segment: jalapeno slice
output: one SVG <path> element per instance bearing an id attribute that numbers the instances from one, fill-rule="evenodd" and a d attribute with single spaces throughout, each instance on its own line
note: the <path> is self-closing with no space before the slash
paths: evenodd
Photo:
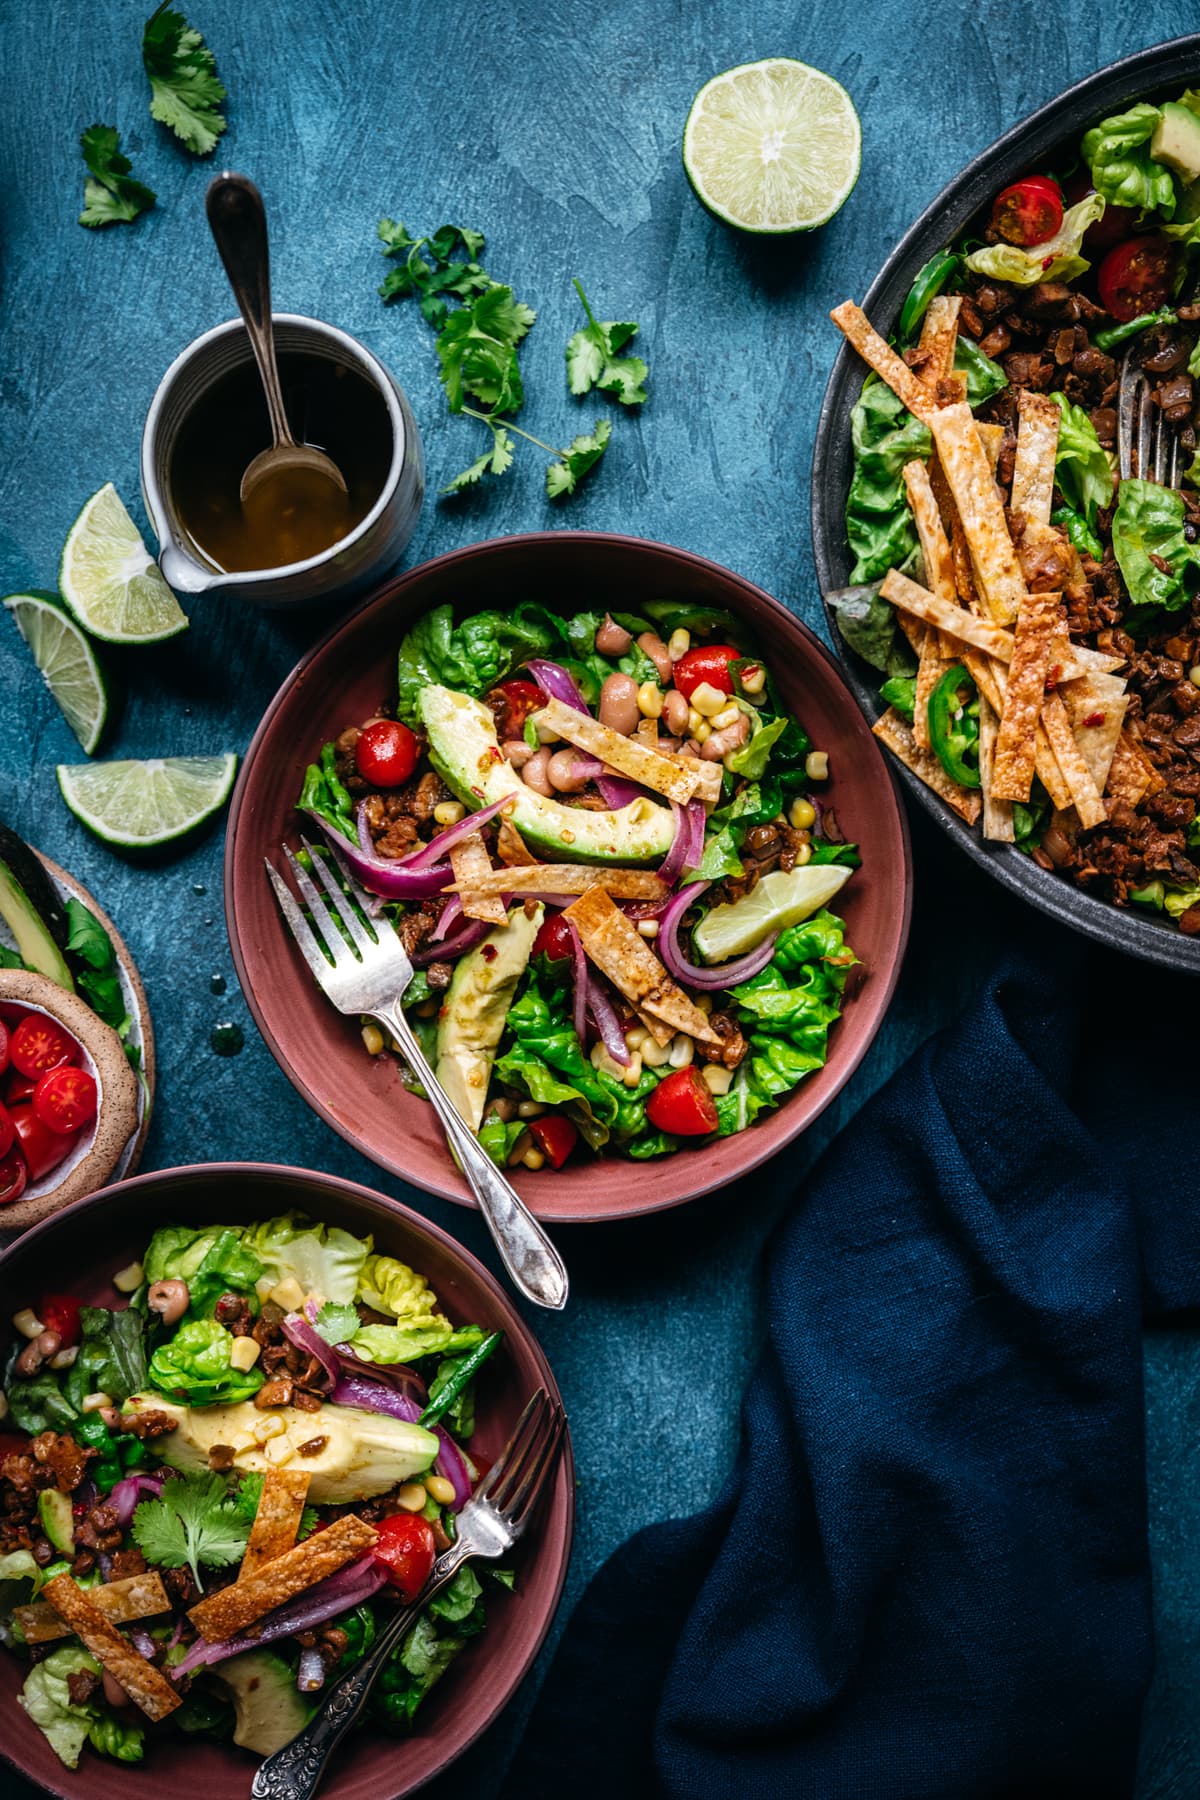
<path id="1" fill-rule="evenodd" d="M 1092 334 L 1092 344 L 1106 353 L 1152 326 L 1178 323 L 1178 316 L 1170 307 L 1142 314 L 1111 327 L 1102 328 Z"/>
<path id="2" fill-rule="evenodd" d="M 915 336 L 930 302 L 944 287 L 959 267 L 959 257 L 955 252 L 941 251 L 928 261 L 917 274 L 901 312 L 898 328 L 898 340 L 903 346 Z"/>
<path id="3" fill-rule="evenodd" d="M 979 698 L 975 682 L 961 664 L 954 664 L 944 672 L 930 694 L 927 704 L 927 719 L 930 742 L 944 768 L 954 781 L 965 787 L 976 788 L 980 786 L 979 760 Z"/>

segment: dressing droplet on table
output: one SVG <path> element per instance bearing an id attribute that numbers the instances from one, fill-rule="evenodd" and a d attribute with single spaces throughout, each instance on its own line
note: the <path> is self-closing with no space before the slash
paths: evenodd
<path id="1" fill-rule="evenodd" d="M 211 993 L 215 995 L 224 995 L 226 991 L 226 981 L 222 974 L 215 973 L 211 975 L 209 984 Z"/>
<path id="2" fill-rule="evenodd" d="M 244 1034 L 240 1026 L 232 1022 L 225 1022 L 217 1025 L 212 1031 L 210 1041 L 213 1051 L 220 1056 L 226 1057 L 238 1054 L 244 1047 Z"/>

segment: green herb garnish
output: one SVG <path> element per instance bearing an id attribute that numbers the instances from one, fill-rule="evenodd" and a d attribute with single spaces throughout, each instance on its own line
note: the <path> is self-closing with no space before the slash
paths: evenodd
<path id="1" fill-rule="evenodd" d="M 143 62 L 151 87 L 151 116 L 168 127 L 196 155 L 210 155 L 227 123 L 219 108 L 227 92 L 217 75 L 216 63 L 201 34 L 191 27 L 181 13 L 169 10 L 165 0 L 145 23 L 142 48 Z"/>
<path id="2" fill-rule="evenodd" d="M 115 127 L 95 123 L 81 133 L 80 146 L 89 174 L 85 184 L 85 205 L 78 222 L 83 226 L 96 227 L 131 221 L 155 204 L 155 192 L 130 176 L 131 163 L 119 150 L 119 135 Z"/>
<path id="3" fill-rule="evenodd" d="M 201 1565 L 224 1567 L 240 1561 L 248 1540 L 253 1516 L 248 1520 L 229 1496 L 225 1481 L 214 1472 L 174 1477 L 166 1482 L 158 1499 L 143 1501 L 135 1511 L 131 1534 L 149 1562 L 168 1568 L 189 1567 L 197 1585 L 202 1590 Z"/>
<path id="4" fill-rule="evenodd" d="M 619 354 L 640 330 L 635 322 L 597 321 L 579 281 L 575 279 L 573 284 L 589 322 L 569 339 L 565 351 L 570 391 L 577 396 L 587 395 L 593 388 L 614 394 L 623 405 L 638 405 L 647 399 L 645 384 L 649 368 L 641 357 Z"/>

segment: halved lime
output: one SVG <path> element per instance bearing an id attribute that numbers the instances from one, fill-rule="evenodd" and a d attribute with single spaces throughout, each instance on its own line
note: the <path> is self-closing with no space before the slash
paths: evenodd
<path id="1" fill-rule="evenodd" d="M 763 877 L 749 894 L 734 903 L 723 903 L 709 911 L 694 931 L 694 945 L 709 964 L 717 964 L 756 948 L 771 932 L 781 931 L 810 917 L 835 896 L 853 871 L 845 865 L 823 864 L 775 870 Z"/>
<path id="2" fill-rule="evenodd" d="M 85 753 L 92 756 L 101 738 L 108 716 L 108 693 L 104 674 L 91 644 L 57 596 L 25 593 L 10 595 L 3 601 L 31 652 L 36 665 Z"/>
<path id="3" fill-rule="evenodd" d="M 136 526 L 110 482 L 88 500 L 71 529 L 62 554 L 59 582 L 63 598 L 81 625 L 95 637 L 119 644 L 144 644 L 162 641 L 188 629 L 188 620 L 144 544 Z"/>
<path id="4" fill-rule="evenodd" d="M 216 756 L 114 761 L 81 765 L 57 765 L 57 779 L 66 804 L 79 820 L 105 842 L 118 847 L 147 848 L 162 845 L 186 835 L 212 816 L 226 802 L 234 782 L 238 758 L 233 752 Z"/>
<path id="5" fill-rule="evenodd" d="M 682 151 L 685 170 L 699 198 L 715 215 L 737 228 L 762 234 L 782 234 L 811 229 L 828 221 L 844 203 L 859 176 L 862 128 L 846 89 L 824 73 L 792 58 L 771 58 L 733 68 L 711 79 L 697 94 L 685 126 Z"/>

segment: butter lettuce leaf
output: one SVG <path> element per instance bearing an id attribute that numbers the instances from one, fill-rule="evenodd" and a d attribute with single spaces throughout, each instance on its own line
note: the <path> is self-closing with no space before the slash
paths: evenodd
<path id="1" fill-rule="evenodd" d="M 1103 216 L 1106 201 L 1098 191 L 1089 195 L 1065 212 L 1062 226 L 1054 238 L 1029 249 L 1005 243 L 987 245 L 970 253 L 965 261 L 972 272 L 1019 286 L 1032 286 L 1044 281 L 1069 281 L 1088 270 L 1090 263 L 1080 252 L 1086 230 Z"/>
<path id="2" fill-rule="evenodd" d="M 868 375 L 850 417 L 855 466 L 846 507 L 847 536 L 855 559 L 849 580 L 856 586 L 878 580 L 892 567 L 901 568 L 917 550 L 917 538 L 901 474 L 904 464 L 916 458 L 927 460 L 932 450 L 929 430 L 909 412 L 887 386 L 873 372 Z"/>
<path id="3" fill-rule="evenodd" d="M 171 1340 L 157 1347 L 149 1364 L 149 1383 L 171 1399 L 190 1406 L 231 1405 L 251 1398 L 263 1384 L 263 1373 L 257 1367 L 244 1372 L 231 1367 L 232 1335 L 214 1319 L 185 1320 Z"/>
<path id="4" fill-rule="evenodd" d="M 373 1254 L 366 1258 L 358 1278 L 356 1298 L 376 1311 L 390 1315 L 406 1327 L 448 1329 L 448 1323 L 439 1311 L 437 1298 L 425 1278 L 397 1259 Z"/>
<path id="5" fill-rule="evenodd" d="M 521 665 L 527 657 L 550 654 L 565 641 L 560 622 L 539 603 L 522 601 L 509 611 L 489 610 L 466 618 L 456 627 L 453 622 L 453 607 L 449 602 L 425 614 L 402 640 L 398 662 L 398 717 L 416 724 L 416 700 L 423 687 L 437 683 L 478 698 Z"/>
<path id="6" fill-rule="evenodd" d="M 360 1239 L 337 1227 L 309 1221 L 302 1215 L 293 1213 L 247 1226 L 242 1234 L 242 1246 L 263 1264 L 264 1273 L 278 1282 L 294 1276 L 305 1295 L 314 1294 L 324 1301 L 347 1305 L 356 1299 L 358 1284 L 373 1247 L 370 1236 Z"/>
<path id="7" fill-rule="evenodd" d="M 424 1356 L 436 1354 L 441 1356 L 458 1354 L 476 1348 L 487 1334 L 478 1326 L 455 1328 L 445 1319 L 436 1325 L 427 1327 L 364 1325 L 351 1340 L 352 1350 L 366 1362 L 379 1364 L 410 1363 Z"/>
<path id="8" fill-rule="evenodd" d="M 974 410 L 1009 385 L 1003 369 L 983 352 L 974 340 L 961 334 L 956 337 L 953 368 L 967 378 L 967 402 Z"/>
<path id="9" fill-rule="evenodd" d="M 1058 406 L 1062 415 L 1056 452 L 1055 480 L 1069 506 L 1083 517 L 1094 534 L 1098 511 L 1111 507 L 1113 499 L 1113 472 L 1108 456 L 1099 442 L 1094 426 L 1084 409 L 1071 403 L 1063 393 L 1055 391 L 1049 396 Z"/>
<path id="10" fill-rule="evenodd" d="M 1110 117 L 1088 132 L 1082 140 L 1082 154 L 1091 171 L 1092 185 L 1105 200 L 1129 208 L 1161 212 L 1168 221 L 1174 215 L 1176 200 L 1174 181 L 1169 169 L 1152 158 L 1148 144 L 1163 115 L 1159 108 L 1142 101 L 1122 114 Z"/>
<path id="11" fill-rule="evenodd" d="M 1184 501 L 1176 492 L 1148 481 L 1129 478 L 1120 484 L 1119 502 L 1112 520 L 1112 546 L 1134 606 L 1159 607 L 1172 612 L 1187 606 L 1200 586 L 1200 544 L 1189 543 L 1184 534 L 1186 511 Z M 1153 555 L 1168 565 L 1165 570 L 1151 559 Z"/>
<path id="12" fill-rule="evenodd" d="M 71 1702 L 68 1684 L 70 1675 L 83 1672 L 98 1675 L 102 1672 L 96 1659 L 82 1647 L 67 1645 L 53 1651 L 28 1672 L 17 1702 L 41 1730 L 64 1765 L 75 1770 L 82 1749 L 88 1741 L 99 1752 L 129 1763 L 142 1760 L 145 1733 L 139 1724 L 117 1720 L 107 1707 L 95 1701 L 80 1706 Z"/>

